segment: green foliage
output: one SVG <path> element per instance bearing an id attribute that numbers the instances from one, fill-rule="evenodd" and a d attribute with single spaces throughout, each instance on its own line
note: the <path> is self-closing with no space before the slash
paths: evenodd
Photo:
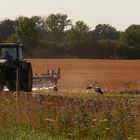
<path id="1" fill-rule="evenodd" d="M 99 54 L 101 58 L 115 58 L 115 55 L 117 58 L 116 50 L 116 48 L 117 50 L 119 45 L 118 41 L 112 40 L 100 40 L 98 41 L 97 42 L 98 48 L 100 48 Z"/>
<path id="2" fill-rule="evenodd" d="M 84 23 L 84 21 L 78 21 L 73 25 L 71 19 L 65 14 L 56 13 L 58 14 L 51 14 L 48 16 L 43 18 L 39 16 L 26 17 L 22 16 L 17 18 L 14 22 L 14 20 L 7 19 L 0 22 L 0 42 L 15 42 L 19 41 L 25 45 L 25 50 L 26 56 L 30 57 L 61 58 L 73 57 L 84 58 L 93 58 L 128 59 L 140 59 L 140 25 L 131 25 L 123 32 L 118 32 L 115 28 L 108 24 L 98 24 L 94 30 L 90 30 L 87 24 Z"/>
<path id="3" fill-rule="evenodd" d="M 84 57 L 86 48 L 88 47 L 89 35 L 88 37 L 89 27 L 82 21 L 77 21 L 75 25 L 73 25 L 71 29 L 67 32 L 65 39 L 65 40 L 68 44 L 69 47 L 70 45 L 70 49 L 72 49 L 74 53 L 73 55 L 75 56 Z"/>
<path id="4" fill-rule="evenodd" d="M 51 40 L 61 40 L 63 39 L 65 30 L 71 25 L 71 21 L 72 20 L 68 19 L 68 16 L 64 14 L 52 14 L 48 16 L 45 21 L 45 29 L 48 33 L 48 38 Z"/>
<path id="5" fill-rule="evenodd" d="M 8 19 L 5 20 L 0 22 L 0 42 L 5 41 L 6 41 L 7 37 L 11 36 L 10 35 L 15 33 L 16 22 L 12 20 Z"/>
<path id="6" fill-rule="evenodd" d="M 18 38 L 17 35 L 15 33 L 11 34 L 11 35 L 7 37 L 6 42 L 10 42 L 8 43 L 13 42 L 17 42 L 19 40 L 19 36 Z"/>
<path id="7" fill-rule="evenodd" d="M 24 42 L 25 44 L 29 44 L 35 42 L 37 42 L 37 35 L 38 29 L 40 26 L 40 17 L 35 17 L 37 16 L 29 18 L 27 17 L 21 17 L 17 18 L 17 24 L 18 22 L 16 29 L 16 34 L 20 41 Z"/>
<path id="8" fill-rule="evenodd" d="M 119 33 L 115 28 L 108 24 L 100 24 L 96 26 L 94 32 L 95 35 L 97 40 L 106 40 L 104 39 L 111 40 L 118 40 L 119 38 Z"/>
<path id="9" fill-rule="evenodd" d="M 8 128 L 4 127 L 6 128 L 0 128 L 0 139 L 3 140 L 51 140 L 47 135 L 39 133 L 37 133 L 32 130 L 28 127 L 24 126 L 19 126 L 21 127 Z"/>
<path id="10" fill-rule="evenodd" d="M 119 139 L 123 140 L 140 138 L 139 117 L 139 100 L 139 96 L 134 96 L 133 98 L 130 96 L 116 96 L 112 95 L 100 96 L 95 95 L 89 98 L 82 98 L 74 97 L 75 95 L 71 94 L 71 98 L 69 97 L 65 97 L 66 92 L 63 96 L 56 95 L 58 96 L 41 96 L 37 95 L 33 97 L 29 96 L 25 93 L 26 97 L 22 94 L 20 97 L 20 101 L 18 104 L 12 95 L 1 96 L 0 99 L 0 140 L 14 140 L 18 139 L 29 140 L 49 140 L 53 139 L 58 140 L 67 140 L 72 139 L 77 140 L 106 139 L 112 139 L 116 140 Z"/>
<path id="11" fill-rule="evenodd" d="M 73 25 L 71 29 L 67 32 L 66 39 L 67 42 L 72 45 L 82 44 L 82 43 L 87 41 L 88 37 L 89 27 L 82 21 L 77 21 L 75 25 Z"/>
<path id="12" fill-rule="evenodd" d="M 127 45 L 128 46 L 132 48 L 140 48 L 140 25 L 130 25 L 125 31 L 124 35 L 123 36 L 123 40 Z"/>

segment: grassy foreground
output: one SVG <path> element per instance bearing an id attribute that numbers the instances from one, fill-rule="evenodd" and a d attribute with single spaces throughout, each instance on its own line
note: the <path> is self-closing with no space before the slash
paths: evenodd
<path id="1" fill-rule="evenodd" d="M 62 93 L 42 95 L 35 94 L 35 95 L 28 94 L 22 93 L 18 101 L 15 95 L 11 93 L 4 93 L 2 92 L 0 96 L 0 140 L 61 140 L 65 140 L 70 139 L 77 140 L 81 139 L 86 140 L 94 140 L 98 139 L 107 140 L 131 140 L 135 139 L 136 140 L 140 139 L 140 100 L 139 95 L 105 95 L 101 96 L 90 93 Z"/>

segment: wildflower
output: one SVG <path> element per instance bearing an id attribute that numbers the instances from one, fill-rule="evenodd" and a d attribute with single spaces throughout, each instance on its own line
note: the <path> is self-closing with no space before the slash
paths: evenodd
<path id="1" fill-rule="evenodd" d="M 107 122 L 109 120 L 107 119 L 104 119 L 100 120 L 100 122 Z"/>
<path id="2" fill-rule="evenodd" d="M 91 120 L 94 122 L 98 120 L 96 119 Z"/>
<path id="3" fill-rule="evenodd" d="M 105 129 L 105 130 L 109 130 L 112 129 L 108 127 L 106 128 Z"/>
<path id="4" fill-rule="evenodd" d="M 51 122 L 55 122 L 55 120 L 53 119 L 45 118 L 46 121 Z"/>

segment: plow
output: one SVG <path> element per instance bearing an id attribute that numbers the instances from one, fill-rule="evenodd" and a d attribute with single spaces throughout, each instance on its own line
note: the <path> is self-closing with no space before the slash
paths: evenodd
<path id="1" fill-rule="evenodd" d="M 37 90 L 49 90 L 58 91 L 58 81 L 60 78 L 60 68 L 59 68 L 56 70 L 51 70 L 47 69 L 45 73 L 39 74 L 37 74 L 37 73 L 33 75 L 33 72 L 31 63 L 24 59 L 23 59 L 22 55 L 22 51 L 23 45 L 19 43 L 0 43 L 0 90 L 17 92 L 22 91 L 29 92 Z"/>
<path id="2" fill-rule="evenodd" d="M 32 89 L 33 91 L 38 90 L 49 90 L 49 89 L 51 90 L 58 91 L 58 87 L 57 83 L 58 85 L 58 81 L 60 78 L 60 68 L 59 68 L 55 71 L 56 70 L 52 70 L 52 71 L 48 69 L 46 73 L 37 74 L 37 72 L 33 77 L 33 87 Z"/>

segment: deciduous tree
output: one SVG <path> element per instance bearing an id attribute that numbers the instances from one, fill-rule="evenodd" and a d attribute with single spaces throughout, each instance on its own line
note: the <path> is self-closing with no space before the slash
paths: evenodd
<path id="1" fill-rule="evenodd" d="M 130 25 L 125 31 L 122 37 L 122 41 L 125 42 L 128 47 L 135 48 L 140 48 L 140 25 Z"/>
<path id="2" fill-rule="evenodd" d="M 22 42 L 26 43 L 29 44 L 27 43 L 32 43 L 37 41 L 38 33 L 39 27 L 40 29 L 40 23 L 41 25 L 40 21 L 40 17 L 35 16 L 30 18 L 26 17 L 19 17 L 17 20 L 18 25 L 17 26 L 16 30 L 16 34 Z"/>
<path id="3" fill-rule="evenodd" d="M 71 48 L 75 54 L 75 55 L 79 55 L 81 58 L 84 54 L 85 57 L 85 50 L 87 49 L 88 45 L 88 39 L 89 39 L 88 35 L 89 31 L 89 27 L 82 21 L 77 21 L 75 25 L 73 25 L 71 29 L 67 32 L 66 39 L 66 41 Z"/>
<path id="4" fill-rule="evenodd" d="M 1 42 L 5 42 L 10 35 L 15 33 L 16 22 L 12 20 L 8 19 L 1 21 L 0 24 L 0 40 Z"/>
<path id="5" fill-rule="evenodd" d="M 120 36 L 119 32 L 113 27 L 111 25 L 107 24 L 100 24 L 96 26 L 94 32 L 97 40 L 106 40 L 104 39 L 113 40 L 118 40 Z"/>
<path id="6" fill-rule="evenodd" d="M 48 36 L 50 40 L 54 40 L 59 41 L 57 40 L 62 40 L 65 34 L 65 30 L 71 25 L 71 21 L 72 20 L 68 19 L 68 16 L 64 14 L 59 14 L 59 13 L 57 14 L 52 14 L 47 17 L 45 21 L 45 28 L 48 33 Z"/>

